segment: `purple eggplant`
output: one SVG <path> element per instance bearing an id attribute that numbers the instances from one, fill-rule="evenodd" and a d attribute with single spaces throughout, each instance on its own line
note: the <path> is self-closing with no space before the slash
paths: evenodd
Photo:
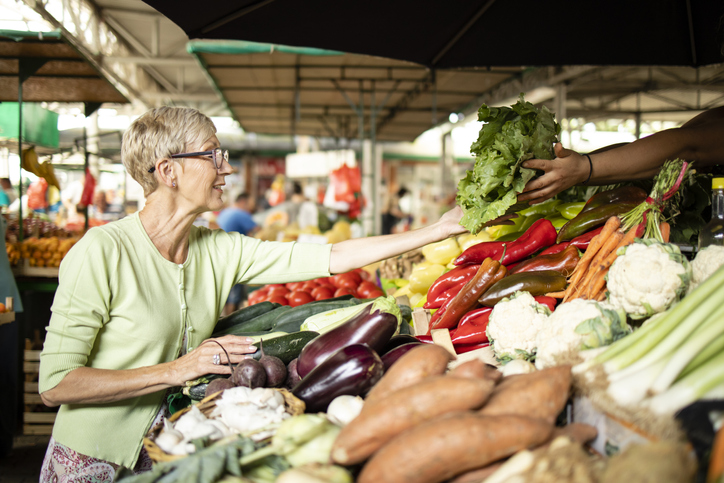
<path id="1" fill-rule="evenodd" d="M 383 350 L 386 345 L 397 330 L 400 321 L 399 308 L 392 297 L 380 297 L 372 304 L 343 324 L 311 341 L 304 347 L 299 356 L 297 369 L 300 376 L 304 378 L 316 367 L 341 348 L 355 344 L 365 344 L 378 353 Z"/>
<path id="2" fill-rule="evenodd" d="M 381 359 L 384 365 L 385 372 L 387 371 L 391 365 L 395 363 L 396 361 L 410 350 L 423 343 L 418 341 L 417 341 L 404 344 L 396 347 L 383 355 Z"/>
<path id="3" fill-rule="evenodd" d="M 307 413 L 324 412 L 333 399 L 341 395 L 364 395 L 375 384 L 380 380 L 384 373 L 384 364 L 376 352 L 366 345 L 362 344 L 353 344 L 340 349 L 315 368 L 293 388 L 292 393 L 297 397 L 305 402 Z"/>
<path id="4" fill-rule="evenodd" d="M 383 349 L 379 354 L 381 356 L 402 345 L 410 343 L 418 343 L 420 342 L 415 336 L 403 334 L 399 334 L 392 337 L 388 342 Z"/>

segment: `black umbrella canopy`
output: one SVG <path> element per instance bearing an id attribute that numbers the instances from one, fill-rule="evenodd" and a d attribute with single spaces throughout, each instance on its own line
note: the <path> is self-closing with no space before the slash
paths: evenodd
<path id="1" fill-rule="evenodd" d="M 234 39 L 327 49 L 405 60 L 435 68 L 482 67 L 488 66 L 621 65 L 701 66 L 722 62 L 724 0 L 461 0 L 447 1 L 417 0 L 217 0 L 202 2 L 195 0 L 144 0 L 181 27 L 191 39 Z"/>

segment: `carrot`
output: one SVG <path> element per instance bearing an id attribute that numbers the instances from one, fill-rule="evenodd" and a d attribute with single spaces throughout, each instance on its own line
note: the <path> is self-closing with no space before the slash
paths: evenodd
<path id="1" fill-rule="evenodd" d="M 452 354 L 441 346 L 430 344 L 421 344 L 420 347 L 415 347 L 405 354 L 393 365 L 370 391 L 366 397 L 366 402 L 383 397 L 399 389 L 416 384 L 429 376 L 442 375 L 447 369 L 447 365 L 453 358 Z"/>
<path id="2" fill-rule="evenodd" d="M 603 289 L 605 285 L 605 276 L 608 272 L 608 270 L 618 256 L 618 250 L 633 243 L 636 237 L 636 229 L 630 229 L 621 239 L 614 249 L 613 249 L 599 265 L 597 272 L 586 289 L 586 298 L 591 299 L 595 299 Z"/>
<path id="3" fill-rule="evenodd" d="M 706 481 L 709 483 L 713 483 L 720 480 L 724 475 L 724 428 L 720 428 L 717 432 L 710 454 L 709 467 Z"/>
<path id="4" fill-rule="evenodd" d="M 511 455 L 520 450 L 540 444 L 548 440 L 552 432 L 552 424 L 527 417 L 510 415 L 491 417 L 482 416 L 469 412 L 451 414 L 422 423 L 401 434 L 379 450 L 364 466 L 358 478 L 357 483 L 438 483 L 473 469 L 484 467 L 493 462 Z"/>
<path id="5" fill-rule="evenodd" d="M 662 221 L 659 226 L 663 241 L 666 243 L 670 242 L 669 241 L 670 235 L 670 226 L 668 222 Z"/>
<path id="6" fill-rule="evenodd" d="M 496 367 L 486 363 L 479 359 L 472 359 L 456 366 L 447 373 L 448 376 L 461 377 L 465 377 L 490 380 L 497 383 L 502 377 L 502 372 L 497 369 Z"/>
<path id="7" fill-rule="evenodd" d="M 621 222 L 619 216 L 612 216 L 606 222 L 601 232 L 592 238 L 588 247 L 579 261 L 574 271 L 569 280 L 569 285 L 566 291 L 567 295 L 564 297 L 563 302 L 567 301 L 574 295 L 579 283 L 584 277 L 592 261 L 606 241 L 620 226 Z"/>
<path id="8" fill-rule="evenodd" d="M 591 262 L 588 270 L 572 298 L 589 298 L 589 293 L 588 288 L 594 278 L 605 276 L 605 272 L 603 275 L 599 275 L 602 262 L 613 252 L 615 252 L 616 248 L 625 235 L 621 230 L 616 230 L 605 242 Z"/>
<path id="9" fill-rule="evenodd" d="M 492 416 L 507 415 L 511 414 L 522 415 L 543 420 L 553 424 L 567 401 L 571 383 L 571 366 L 564 365 L 545 369 L 532 373 L 506 377 L 498 385 L 488 401 L 479 412 L 481 415 Z"/>
<path id="10" fill-rule="evenodd" d="M 562 299 L 565 297 L 566 293 L 565 289 L 564 291 L 557 292 L 553 292 L 545 294 L 547 296 L 558 299 Z"/>
<path id="11" fill-rule="evenodd" d="M 360 414 L 341 430 L 333 445 L 331 455 L 334 462 L 343 465 L 351 465 L 363 462 L 388 442 L 403 432 L 423 422 L 451 412 L 477 409 L 488 399 L 495 385 L 494 381 L 461 377 L 437 376 L 399 390 L 387 396 L 366 404 Z"/>

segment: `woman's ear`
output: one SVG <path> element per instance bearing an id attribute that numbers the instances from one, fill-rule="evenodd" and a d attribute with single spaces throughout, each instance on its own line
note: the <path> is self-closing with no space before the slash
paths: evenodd
<path id="1" fill-rule="evenodd" d="M 170 159 L 162 159 L 157 161 L 156 166 L 156 172 L 158 176 L 159 182 L 164 184 L 170 187 L 175 187 L 176 177 L 174 173 L 175 165 Z"/>

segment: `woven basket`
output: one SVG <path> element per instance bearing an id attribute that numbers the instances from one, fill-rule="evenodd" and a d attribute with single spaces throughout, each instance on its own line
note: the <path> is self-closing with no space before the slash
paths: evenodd
<path id="1" fill-rule="evenodd" d="M 154 443 L 155 439 L 163 428 L 163 424 L 158 424 L 152 428 L 144 439 L 143 444 L 151 459 L 154 463 L 172 461 L 186 457 L 183 455 L 172 455 L 165 452 Z M 303 414 L 305 410 L 305 403 L 296 397 L 289 391 L 285 389 L 271 388 L 281 393 L 285 402 L 286 412 L 294 416 Z M 220 398 L 223 391 L 220 391 L 203 399 L 194 405 L 207 417 L 210 415 L 216 406 L 216 401 Z M 178 411 L 169 417 L 167 421 L 174 422 L 179 419 L 182 415 L 191 410 L 193 406 L 190 406 Z"/>

